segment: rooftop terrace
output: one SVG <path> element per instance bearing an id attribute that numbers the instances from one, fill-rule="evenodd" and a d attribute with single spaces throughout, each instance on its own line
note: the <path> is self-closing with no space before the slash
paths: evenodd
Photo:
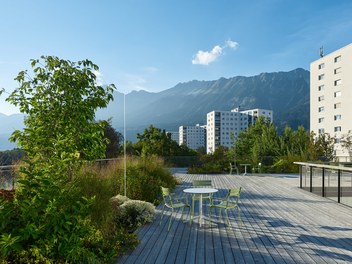
<path id="1" fill-rule="evenodd" d="M 200 227 L 197 219 L 191 226 L 181 221 L 181 212 L 178 211 L 172 224 L 170 231 L 167 231 L 168 217 L 164 217 L 163 222 L 159 225 L 161 205 L 157 206 L 157 215 L 155 221 L 137 230 L 138 235 L 141 241 L 136 250 L 118 260 L 119 263 L 243 263 L 352 263 L 352 208 L 318 196 L 298 188 L 299 184 L 299 176 L 289 175 L 252 175 L 248 176 L 228 175 L 199 175 L 175 174 L 183 179 L 183 184 L 176 188 L 177 193 L 182 194 L 183 189 L 191 186 L 192 181 L 196 179 L 211 179 L 215 188 L 220 190 L 215 196 L 225 196 L 227 188 L 243 186 L 240 205 L 243 224 L 238 221 L 235 210 L 229 213 L 231 225 L 227 227 L 224 223 L 224 219 L 219 223 L 206 222 Z M 208 215 L 208 208 L 204 206 L 205 214 Z M 213 216 L 215 221 L 219 219 Z"/>

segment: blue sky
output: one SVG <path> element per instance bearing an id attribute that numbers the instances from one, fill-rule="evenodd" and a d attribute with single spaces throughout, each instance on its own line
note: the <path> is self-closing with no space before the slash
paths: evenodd
<path id="1" fill-rule="evenodd" d="M 214 0 L 146 0 L 112 1 L 69 0 L 52 1 L 42 0 L 26 1 L 13 0 L 0 2 L 0 86 L 10 93 L 18 84 L 13 80 L 19 71 L 30 68 L 30 59 L 38 58 L 42 55 L 53 55 L 73 61 L 90 59 L 100 67 L 100 80 L 104 83 L 114 83 L 119 91 L 127 93 L 133 90 L 144 90 L 155 92 L 170 88 L 181 82 L 193 80 L 214 80 L 221 77 L 250 76 L 265 72 L 289 71 L 299 67 L 309 70 L 309 64 L 318 58 L 319 47 L 323 46 L 326 54 L 344 46 L 352 42 L 352 1 L 348 0 Z M 19 112 L 4 101 L 6 94 L 0 97 L 0 112 L 7 114 Z"/>

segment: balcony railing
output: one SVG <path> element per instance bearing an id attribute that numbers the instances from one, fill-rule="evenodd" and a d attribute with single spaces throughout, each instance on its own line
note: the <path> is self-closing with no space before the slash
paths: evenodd
<path id="1" fill-rule="evenodd" d="M 352 207 L 352 168 L 348 167 L 338 166 L 333 166 L 321 164 L 308 163 L 302 162 L 295 162 L 295 164 L 299 165 L 300 179 L 300 188 L 322 196 L 335 201 Z"/>

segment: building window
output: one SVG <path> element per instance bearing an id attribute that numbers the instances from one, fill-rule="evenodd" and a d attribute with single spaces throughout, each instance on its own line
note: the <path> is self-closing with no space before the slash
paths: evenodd
<path id="1" fill-rule="evenodd" d="M 319 102 L 324 100 L 324 96 L 319 96 L 318 99 Z"/>
<path id="2" fill-rule="evenodd" d="M 341 67 L 334 69 L 334 74 L 342 73 L 341 72 Z"/>
<path id="3" fill-rule="evenodd" d="M 334 109 L 341 108 L 341 103 L 335 103 L 334 105 Z"/>
<path id="4" fill-rule="evenodd" d="M 318 130 L 319 135 L 320 134 L 324 134 L 325 131 L 324 128 L 322 128 Z"/>
<path id="5" fill-rule="evenodd" d="M 337 79 L 339 80 L 335 80 L 334 83 L 335 86 L 341 85 L 342 82 L 341 79 Z"/>
<path id="6" fill-rule="evenodd" d="M 325 68 L 325 63 L 322 63 L 318 65 L 318 68 L 319 70 Z"/>
<path id="7" fill-rule="evenodd" d="M 337 120 L 341 120 L 341 115 L 340 114 L 338 115 L 334 115 L 334 120 L 336 121 Z"/>
<path id="8" fill-rule="evenodd" d="M 334 97 L 340 97 L 341 95 L 341 91 L 336 91 L 338 92 L 334 92 Z"/>
<path id="9" fill-rule="evenodd" d="M 334 142 L 337 144 L 341 143 L 340 142 L 340 138 L 335 138 Z"/>
<path id="10" fill-rule="evenodd" d="M 323 80 L 324 78 L 324 74 L 322 74 L 318 76 L 318 80 Z"/>
<path id="11" fill-rule="evenodd" d="M 320 112 L 323 112 L 324 110 L 324 106 L 322 106 L 318 108 L 319 113 Z"/>
<path id="12" fill-rule="evenodd" d="M 318 121 L 320 123 L 322 123 L 324 120 L 324 118 L 319 118 Z"/>
<path id="13" fill-rule="evenodd" d="M 341 130 L 341 126 L 336 126 L 338 127 L 334 127 L 334 132 L 340 132 Z"/>
<path id="14" fill-rule="evenodd" d="M 318 88 L 318 91 L 323 91 L 325 87 L 324 85 L 320 85 Z"/>
<path id="15" fill-rule="evenodd" d="M 334 61 L 335 63 L 341 61 L 341 55 L 336 57 L 335 56 Z"/>

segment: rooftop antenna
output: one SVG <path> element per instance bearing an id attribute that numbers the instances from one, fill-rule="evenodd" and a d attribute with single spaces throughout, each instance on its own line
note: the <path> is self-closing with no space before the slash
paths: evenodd
<path id="1" fill-rule="evenodd" d="M 324 55 L 323 47 L 324 46 L 320 47 L 319 54 L 321 58 L 325 56 Z"/>

